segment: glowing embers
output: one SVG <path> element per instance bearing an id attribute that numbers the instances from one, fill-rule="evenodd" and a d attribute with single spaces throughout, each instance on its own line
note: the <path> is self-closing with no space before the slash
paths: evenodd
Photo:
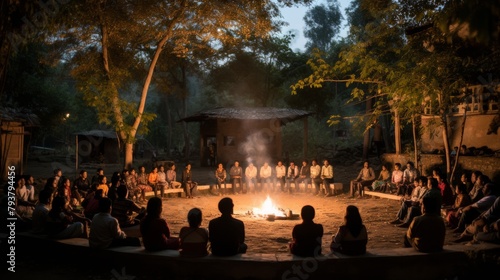
<path id="1" fill-rule="evenodd" d="M 265 218 L 270 221 L 277 219 L 297 219 L 299 215 L 293 214 L 291 210 L 285 210 L 276 206 L 273 202 L 268 195 L 266 199 L 260 208 L 254 208 L 246 214 L 254 217 L 258 217 Z"/>

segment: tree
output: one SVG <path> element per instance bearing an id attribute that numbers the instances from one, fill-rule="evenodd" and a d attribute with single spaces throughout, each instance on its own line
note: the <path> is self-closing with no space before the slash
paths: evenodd
<path id="1" fill-rule="evenodd" d="M 141 130 L 146 133 L 148 124 L 155 116 L 144 111 L 148 93 L 159 60 L 164 51 L 174 53 L 180 56 L 193 56 L 197 49 L 211 46 L 211 51 L 215 53 L 220 46 L 231 44 L 252 37 L 264 37 L 275 28 L 272 19 L 279 15 L 277 3 L 270 1 L 239 0 L 235 1 L 204 1 L 184 0 L 172 1 L 138 0 L 126 1 L 122 0 L 108 1 L 89 0 L 82 2 L 70 3 L 65 11 L 61 24 L 56 27 L 59 42 L 71 45 L 74 49 L 71 59 L 75 66 L 72 72 L 79 82 L 79 89 L 84 92 L 89 105 L 96 106 L 100 122 L 113 125 L 125 147 L 125 166 L 131 166 L 133 159 L 133 146 L 137 133 Z M 143 84 L 138 95 L 131 92 L 130 83 L 137 80 Z M 306 3 L 311 1 L 284 0 L 277 2 L 286 5 Z M 135 100 L 122 98 L 125 93 L 131 95 Z M 198 40 L 204 44 L 198 45 Z"/>
<path id="2" fill-rule="evenodd" d="M 337 35 L 338 35 L 343 17 L 340 11 L 338 0 L 328 0 L 326 5 L 323 4 L 314 6 L 307 11 L 304 17 L 305 28 L 304 31 L 304 36 L 310 40 L 306 44 L 306 49 L 311 50 L 317 48 L 323 51 L 330 51 Z"/>
<path id="3" fill-rule="evenodd" d="M 354 1 L 351 7 L 350 19 L 359 24 L 351 27 L 350 39 L 353 44 L 340 54 L 341 59 L 334 65 L 330 65 L 317 54 L 307 63 L 313 68 L 313 75 L 299 81 L 294 85 L 293 90 L 309 87 L 319 87 L 326 82 L 345 82 L 349 84 L 359 84 L 368 86 L 364 88 L 357 87 L 352 92 L 353 99 L 368 99 L 372 97 L 365 95 L 367 91 L 392 102 L 391 107 L 405 120 L 410 121 L 422 114 L 424 107 L 432 104 L 432 111 L 440 115 L 447 158 L 447 168 L 449 172 L 449 152 L 447 136 L 447 116 L 451 108 L 458 101 L 454 97 L 467 84 L 477 83 L 477 77 L 489 73 L 498 73 L 498 62 L 500 58 L 497 45 L 481 45 L 476 42 L 459 38 L 443 32 L 436 26 L 439 18 L 444 15 L 457 14 L 460 10 L 453 6 L 446 5 L 445 1 L 362 1 Z M 386 102 L 377 102 L 373 111 L 373 118 L 386 110 Z"/>

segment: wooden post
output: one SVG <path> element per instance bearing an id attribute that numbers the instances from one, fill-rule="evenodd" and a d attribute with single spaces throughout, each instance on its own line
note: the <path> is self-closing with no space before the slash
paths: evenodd
<path id="1" fill-rule="evenodd" d="M 304 127 L 303 144 L 303 159 L 307 159 L 308 155 L 308 117 L 305 117 L 303 123 Z"/>

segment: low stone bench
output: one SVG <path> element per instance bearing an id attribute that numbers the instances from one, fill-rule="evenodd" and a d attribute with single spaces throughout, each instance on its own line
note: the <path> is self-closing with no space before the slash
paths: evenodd
<path id="1" fill-rule="evenodd" d="M 305 258 L 295 256 L 288 253 L 249 253 L 228 257 L 219 257 L 211 255 L 199 258 L 185 258 L 180 256 L 178 250 L 166 250 L 155 252 L 146 251 L 143 247 L 121 247 L 98 250 L 89 248 L 88 240 L 83 238 L 74 238 L 62 240 L 52 240 L 28 233 L 18 233 L 20 238 L 16 246 L 26 245 L 27 252 L 32 252 L 33 248 L 52 254 L 58 254 L 63 258 L 76 258 L 77 254 L 95 263 L 103 261 L 110 262 L 117 270 L 125 267 L 128 275 L 146 277 L 150 273 L 157 278 L 182 279 L 326 279 L 336 278 L 341 279 L 363 279 L 369 277 L 373 279 L 466 279 L 479 277 L 498 270 L 498 261 L 500 254 L 500 245 L 485 243 L 470 245 L 447 245 L 442 252 L 430 254 L 417 252 L 412 248 L 385 248 L 369 249 L 365 255 L 357 256 L 347 256 L 342 254 L 325 252 L 321 256 Z"/>

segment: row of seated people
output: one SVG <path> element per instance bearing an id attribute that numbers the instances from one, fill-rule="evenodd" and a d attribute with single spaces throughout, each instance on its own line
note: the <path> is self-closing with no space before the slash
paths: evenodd
<path id="1" fill-rule="evenodd" d="M 289 162 L 289 166 L 285 166 L 280 159 L 273 168 L 268 162 L 264 162 L 262 166 L 257 167 L 250 161 L 244 170 L 240 165 L 239 161 L 235 161 L 227 173 L 222 163 L 219 163 L 215 173 L 215 187 L 213 191 L 216 193 L 227 192 L 226 187 L 227 182 L 230 182 L 233 194 L 264 191 L 271 192 L 286 192 L 290 193 L 299 192 L 301 183 L 306 187 L 310 184 L 314 191 L 315 195 L 333 196 L 333 190 L 329 185 L 334 183 L 334 172 L 333 167 L 328 160 L 323 160 L 323 165 L 320 166 L 317 161 L 313 159 L 310 163 L 304 159 L 300 167 L 296 165 L 294 161 Z M 328 187 L 323 187 L 325 193 L 321 192 L 321 185 Z"/>
<path id="2" fill-rule="evenodd" d="M 356 194 L 359 197 L 363 197 L 363 193 L 365 189 L 373 191 L 387 192 L 399 195 L 403 195 L 410 194 L 413 187 L 413 182 L 420 176 L 418 169 L 416 169 L 413 162 L 408 162 L 405 169 L 403 171 L 400 163 L 394 163 L 394 171 L 390 171 L 386 165 L 382 165 L 381 170 L 378 177 L 376 177 L 374 171 L 370 166 L 368 161 L 365 161 L 363 167 L 356 178 L 350 182 L 350 193 L 351 197 L 355 197 Z"/>

